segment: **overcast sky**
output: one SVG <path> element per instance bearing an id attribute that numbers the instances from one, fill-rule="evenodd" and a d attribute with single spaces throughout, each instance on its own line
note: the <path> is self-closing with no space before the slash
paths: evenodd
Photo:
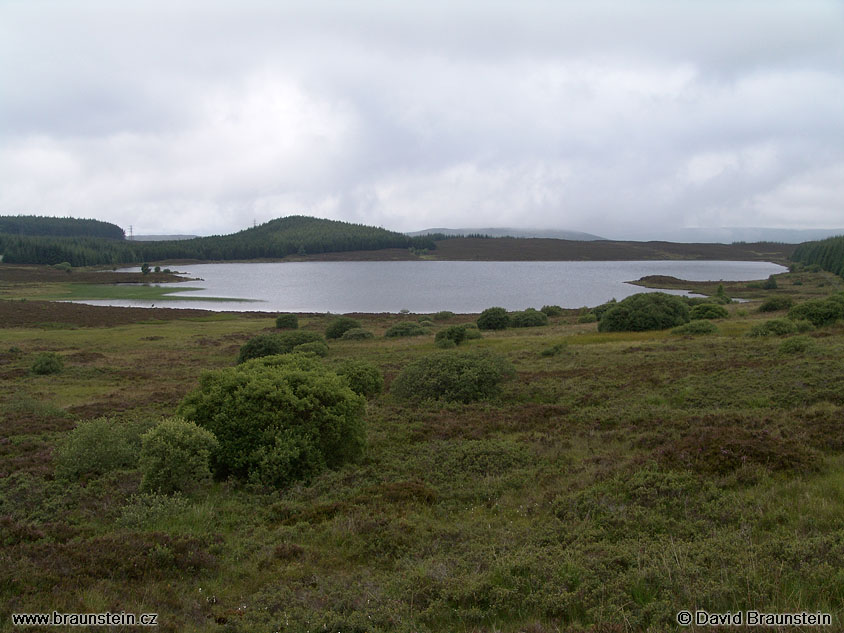
<path id="1" fill-rule="evenodd" d="M 431 227 L 535 227 L 580 230 L 611 237 L 652 228 L 746 226 L 825 228 L 844 226 L 844 3 L 840 0 L 682 1 L 446 0 L 262 1 L 0 0 L 0 212 L 98 218 L 141 233 L 228 233 L 284 215 L 305 214 L 409 231 Z"/>

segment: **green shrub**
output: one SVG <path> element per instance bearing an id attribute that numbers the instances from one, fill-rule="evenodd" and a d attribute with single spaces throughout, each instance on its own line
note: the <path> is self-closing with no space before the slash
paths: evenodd
<path id="1" fill-rule="evenodd" d="M 347 331 L 354 328 L 360 328 L 362 324 L 357 320 L 346 316 L 342 316 L 334 319 L 326 328 L 325 337 L 329 339 L 339 339 Z"/>
<path id="2" fill-rule="evenodd" d="M 211 431 L 217 438 L 220 447 L 212 453 L 212 469 L 217 477 L 224 478 L 229 476 L 265 485 L 280 487 L 296 480 L 307 480 L 327 467 L 337 467 L 360 456 L 364 448 L 365 436 L 363 417 L 365 400 L 350 389 L 343 378 L 328 369 L 316 358 L 300 353 L 254 359 L 236 367 L 204 372 L 198 388 L 184 399 L 177 409 L 177 414 Z"/>
<path id="3" fill-rule="evenodd" d="M 689 321 L 689 309 L 686 303 L 679 297 L 660 292 L 636 294 L 626 298 L 605 312 L 600 319 L 598 326 L 599 331 L 605 332 L 620 331 L 641 331 L 665 329 L 681 325 Z"/>
<path id="4" fill-rule="evenodd" d="M 800 333 L 804 333 L 809 332 L 815 329 L 811 322 L 807 320 L 803 319 L 799 319 L 794 321 L 796 332 Z"/>
<path id="5" fill-rule="evenodd" d="M 801 353 L 812 350 L 815 346 L 814 340 L 807 336 L 795 336 L 784 340 L 780 345 L 778 350 L 780 354 L 792 354 Z"/>
<path id="6" fill-rule="evenodd" d="M 34 374 L 41 375 L 47 375 L 60 373 L 64 367 L 63 361 L 59 355 L 53 352 L 44 352 L 38 354 L 30 367 L 30 371 Z"/>
<path id="7" fill-rule="evenodd" d="M 703 303 L 693 306 L 690 310 L 689 315 L 691 320 L 710 319 L 719 319 L 728 318 L 729 314 L 727 310 L 722 305 L 710 303 Z"/>
<path id="8" fill-rule="evenodd" d="M 368 362 L 360 360 L 346 360 L 336 369 L 336 373 L 344 379 L 352 391 L 364 397 L 369 398 L 376 396 L 382 392 L 384 379 L 381 371 L 374 365 Z"/>
<path id="9" fill-rule="evenodd" d="M 529 308 L 524 311 L 511 313 L 511 322 L 513 327 L 530 327 L 543 326 L 548 324 L 548 316 L 543 312 L 533 308 Z"/>
<path id="10" fill-rule="evenodd" d="M 604 314 L 611 309 L 619 305 L 615 298 L 611 299 L 611 300 L 593 308 L 591 311 L 595 316 L 596 320 L 600 321 Z"/>
<path id="11" fill-rule="evenodd" d="M 417 322 L 404 321 L 396 324 L 387 329 L 384 336 L 388 338 L 417 336 L 426 334 L 426 330 Z"/>
<path id="12" fill-rule="evenodd" d="M 597 315 L 593 312 L 589 312 L 579 316 L 576 323 L 593 323 L 598 321 Z"/>
<path id="13" fill-rule="evenodd" d="M 69 274 L 72 272 L 72 265 L 67 261 L 56 264 L 54 264 L 52 268 L 63 271 Z"/>
<path id="14" fill-rule="evenodd" d="M 759 307 L 758 312 L 770 312 L 790 309 L 794 304 L 793 298 L 786 296 L 776 296 L 767 298 Z"/>
<path id="15" fill-rule="evenodd" d="M 62 478 L 73 479 L 88 475 L 101 475 L 115 470 L 133 468 L 137 465 L 141 431 L 147 427 L 104 417 L 81 422 L 60 441 L 55 453 L 56 476 Z"/>
<path id="16" fill-rule="evenodd" d="M 371 332 L 362 328 L 352 328 L 345 331 L 341 337 L 341 340 L 365 340 L 374 338 L 374 334 Z"/>
<path id="17" fill-rule="evenodd" d="M 702 319 L 698 320 L 694 320 L 688 323 L 673 329 L 671 333 L 681 335 L 705 335 L 718 333 L 718 328 L 708 320 Z"/>
<path id="18" fill-rule="evenodd" d="M 425 328 L 432 328 L 436 325 L 435 324 L 432 320 L 425 318 L 421 318 L 423 319 L 419 319 L 419 325 Z"/>
<path id="19" fill-rule="evenodd" d="M 491 307 L 482 312 L 476 322 L 479 330 L 502 330 L 510 327 L 510 318 L 506 310 L 501 307 Z"/>
<path id="20" fill-rule="evenodd" d="M 747 335 L 754 337 L 762 337 L 774 335 L 777 336 L 782 336 L 795 333 L 796 329 L 795 323 L 787 319 L 772 319 L 763 323 L 753 326 Z"/>
<path id="21" fill-rule="evenodd" d="M 549 317 L 561 316 L 563 313 L 563 307 L 556 305 L 545 305 L 539 310 L 544 314 Z"/>
<path id="22" fill-rule="evenodd" d="M 251 359 L 280 354 L 286 354 L 292 352 L 294 348 L 300 345 L 313 342 L 322 342 L 323 338 L 319 333 L 301 330 L 294 330 L 277 334 L 266 334 L 255 336 L 242 346 L 238 358 L 238 363 L 243 363 Z"/>
<path id="23" fill-rule="evenodd" d="M 391 391 L 397 398 L 417 400 L 427 399 L 453 401 L 466 403 L 492 397 L 499 393 L 501 381 L 515 374 L 514 369 L 507 359 L 498 355 L 483 352 L 469 353 L 442 352 L 416 360 L 406 366 L 392 383 Z"/>
<path id="24" fill-rule="evenodd" d="M 321 357 L 325 357 L 328 355 L 329 351 L 328 345 L 323 341 L 312 341 L 296 345 L 291 351 L 294 353 L 305 353 L 314 354 Z"/>
<path id="25" fill-rule="evenodd" d="M 463 325 L 453 325 L 437 332 L 435 338 L 435 342 L 439 343 L 441 340 L 445 339 L 452 340 L 456 346 L 466 340 L 467 328 Z"/>
<path id="26" fill-rule="evenodd" d="M 475 323 L 466 323 L 461 325 L 463 326 L 465 333 L 465 340 L 472 340 L 481 339 L 482 335 L 480 331 Z"/>
<path id="27" fill-rule="evenodd" d="M 777 282 L 774 275 L 770 275 L 768 279 L 762 284 L 761 288 L 768 290 L 777 289 Z"/>
<path id="28" fill-rule="evenodd" d="M 288 313 L 284 314 L 280 314 L 277 318 L 275 323 L 277 329 L 298 329 L 298 318 L 296 314 Z"/>
<path id="29" fill-rule="evenodd" d="M 433 315 L 433 320 L 438 321 L 443 320 L 447 320 L 455 317 L 455 313 L 445 310 L 444 311 L 440 311 L 434 314 Z"/>
<path id="30" fill-rule="evenodd" d="M 833 323 L 839 319 L 844 318 L 844 301 L 840 295 L 835 295 L 830 297 L 822 299 L 812 299 L 796 305 L 790 309 L 788 315 L 790 319 L 795 320 L 805 319 L 812 323 L 815 327 L 819 327 Z"/>
<path id="31" fill-rule="evenodd" d="M 452 349 L 457 347 L 457 343 L 453 340 L 448 338 L 441 338 L 435 340 L 435 344 L 438 348 L 443 349 Z"/>
<path id="32" fill-rule="evenodd" d="M 141 491 L 169 494 L 178 491 L 189 491 L 210 482 L 211 474 L 209 465 L 211 453 L 218 447 L 218 442 L 211 432 L 181 418 L 170 418 L 164 420 L 141 436 L 141 447 L 139 459 L 139 466 L 142 474 Z"/>

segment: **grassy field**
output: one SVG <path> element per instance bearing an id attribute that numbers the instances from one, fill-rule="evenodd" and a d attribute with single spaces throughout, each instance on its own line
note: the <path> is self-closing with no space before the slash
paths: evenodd
<path id="1" fill-rule="evenodd" d="M 709 627 L 678 628 L 675 615 L 682 610 L 830 613 L 834 626 L 764 630 L 837 631 L 844 627 L 844 328 L 840 323 L 801 334 L 803 346 L 783 346 L 791 337 L 748 337 L 753 325 L 786 313 L 758 313 L 759 298 L 788 294 L 797 301 L 842 290 L 842 279 L 823 273 L 780 274 L 776 291 L 725 283 L 729 293 L 754 290 L 755 302 L 728 305 L 729 318 L 715 321 L 719 334 L 693 337 L 662 332 L 598 333 L 595 323 L 579 323 L 576 310 L 551 319 L 549 326 L 492 332 L 460 346 L 503 353 L 518 370 L 497 399 L 472 404 L 406 403 L 389 394 L 389 385 L 408 362 L 435 351 L 434 332 L 449 325 L 472 321 L 477 315 L 456 315 L 422 337 L 385 339 L 387 327 L 418 315 L 356 315 L 377 337 L 362 341 L 331 341 L 327 365 L 352 357 L 376 363 L 386 377 L 386 392 L 367 403 L 367 450 L 364 459 L 279 492 L 223 481 L 200 493 L 171 496 L 138 494 L 140 473 L 132 468 L 69 483 L 55 476 L 54 452 L 58 442 L 82 420 L 103 416 L 142 427 L 173 412 L 204 370 L 232 366 L 244 341 L 273 329 L 274 315 L 209 314 L 198 311 L 113 309 L 4 300 L 0 342 L 0 630 L 11 630 L 11 612 L 159 613 L 159 631 L 410 632 L 414 631 L 619 633 L 631 631 L 722 630 Z M 57 352 L 66 366 L 60 374 L 39 377 L 28 370 L 40 352 Z M 324 333 L 330 315 L 299 315 L 300 328 Z"/>

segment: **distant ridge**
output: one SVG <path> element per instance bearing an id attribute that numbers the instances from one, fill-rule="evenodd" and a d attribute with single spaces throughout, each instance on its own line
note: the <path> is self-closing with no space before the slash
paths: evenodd
<path id="1" fill-rule="evenodd" d="M 523 229 L 502 227 L 500 228 L 458 228 L 454 229 L 444 228 L 432 228 L 419 231 L 406 233 L 409 237 L 414 237 L 432 234 L 439 234 L 451 236 L 460 236 L 479 235 L 493 237 L 542 238 L 560 239 L 576 241 L 588 241 L 605 240 L 606 238 L 583 232 L 564 230 L 540 229 Z"/>
<path id="2" fill-rule="evenodd" d="M 666 241 L 678 243 L 702 243 L 729 244 L 737 242 L 755 243 L 760 242 L 777 242 L 794 244 L 825 239 L 829 237 L 844 235 L 844 229 L 796 229 L 753 227 L 720 227 L 718 228 L 687 228 L 656 230 L 630 230 L 620 229 L 610 238 L 616 240 L 655 241 Z"/>

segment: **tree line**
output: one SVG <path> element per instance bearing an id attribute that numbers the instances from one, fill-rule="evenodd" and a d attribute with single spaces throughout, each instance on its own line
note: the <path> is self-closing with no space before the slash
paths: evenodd
<path id="1" fill-rule="evenodd" d="M 92 237 L 34 236 L 18 234 L 0 233 L 0 254 L 4 263 L 51 264 L 67 262 L 74 266 L 109 265 L 127 264 L 170 259 L 229 260 L 271 258 L 282 258 L 286 256 L 394 248 L 436 249 L 435 240 L 430 236 L 411 237 L 381 228 L 302 216 L 288 216 L 233 234 L 171 241 L 139 242 Z"/>
<path id="2" fill-rule="evenodd" d="M 838 236 L 822 240 L 802 243 L 796 247 L 791 257 L 793 261 L 808 265 L 817 265 L 822 269 L 844 277 L 844 236 Z"/>
<path id="3" fill-rule="evenodd" d="M 27 236 L 87 237 L 98 237 L 119 240 L 123 240 L 125 235 L 122 228 L 112 223 L 91 219 L 80 219 L 68 217 L 59 218 L 54 217 L 18 215 L 16 216 L 0 216 L 0 233 L 5 234 Z"/>

